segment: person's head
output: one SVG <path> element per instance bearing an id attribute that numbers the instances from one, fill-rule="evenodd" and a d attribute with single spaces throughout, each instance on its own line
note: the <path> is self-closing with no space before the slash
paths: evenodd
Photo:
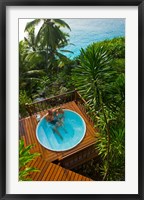
<path id="1" fill-rule="evenodd" d="M 53 113 L 51 109 L 48 110 L 48 115 L 53 115 Z"/>
<path id="2" fill-rule="evenodd" d="M 63 109 L 60 107 L 57 109 L 59 111 L 57 112 L 61 114 L 64 113 Z"/>

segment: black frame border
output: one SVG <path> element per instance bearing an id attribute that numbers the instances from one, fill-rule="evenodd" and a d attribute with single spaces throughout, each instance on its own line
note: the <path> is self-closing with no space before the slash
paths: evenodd
<path id="1" fill-rule="evenodd" d="M 143 123 L 144 119 L 144 94 L 143 90 L 144 80 L 143 74 L 144 74 L 144 29 L 144 0 L 84 0 L 0 0 L 0 46 L 1 44 L 0 53 L 0 123 L 1 121 L 0 130 L 0 199 L 12 199 L 10 200 L 19 199 L 23 200 L 26 199 L 39 199 L 37 200 L 46 199 L 76 199 L 80 198 L 85 199 L 91 199 L 112 200 L 110 199 L 119 200 L 125 199 L 130 200 L 134 199 L 135 200 L 144 200 L 144 175 L 143 171 L 144 167 L 144 135 L 143 137 L 144 127 Z M 72 194 L 59 194 L 55 195 L 49 194 L 51 195 L 38 194 L 40 195 L 32 194 L 23 194 L 19 195 L 13 194 L 6 194 L 6 7 L 9 6 L 138 6 L 138 178 L 139 176 L 138 185 L 138 194 L 135 195 L 131 194 L 97 194 L 93 195 L 93 194 L 89 195 L 79 194 L 80 195 Z"/>

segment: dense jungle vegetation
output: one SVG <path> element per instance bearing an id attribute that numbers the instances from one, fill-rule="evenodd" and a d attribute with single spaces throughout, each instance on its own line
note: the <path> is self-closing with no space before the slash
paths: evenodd
<path id="1" fill-rule="evenodd" d="M 99 153 L 100 157 L 99 161 L 92 160 L 75 170 L 80 173 L 96 180 L 101 180 L 118 181 L 125 180 L 125 38 L 122 37 L 91 44 L 85 49 L 81 49 L 80 54 L 72 60 L 67 57 L 65 53 L 70 51 L 62 49 L 69 44 L 69 35 L 62 31 L 62 26 L 70 30 L 69 25 L 62 20 L 58 19 L 36 19 L 26 24 L 25 30 L 28 36 L 19 42 L 19 111 L 21 117 L 25 116 L 26 112 L 23 104 L 37 101 L 40 99 L 50 97 L 76 89 L 87 102 L 87 110 L 99 131 L 99 138 L 96 143 L 96 147 Z M 37 34 L 35 34 L 35 29 L 40 20 L 42 24 Z"/>

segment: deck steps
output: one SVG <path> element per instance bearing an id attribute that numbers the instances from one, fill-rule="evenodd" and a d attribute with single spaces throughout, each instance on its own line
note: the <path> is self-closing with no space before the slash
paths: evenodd
<path id="1" fill-rule="evenodd" d="M 40 170 L 40 172 L 32 172 L 30 175 L 30 179 L 31 177 L 33 181 L 94 181 L 91 179 L 86 177 L 72 171 L 64 168 L 60 166 L 53 163 L 50 163 L 44 160 L 40 157 L 37 157 L 36 159 L 29 164 L 29 166 L 32 166 Z"/>

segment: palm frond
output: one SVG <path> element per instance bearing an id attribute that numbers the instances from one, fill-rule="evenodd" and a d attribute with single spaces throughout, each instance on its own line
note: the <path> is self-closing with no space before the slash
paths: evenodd
<path id="1" fill-rule="evenodd" d="M 36 19 L 32 21 L 27 23 L 24 31 L 28 31 L 29 30 L 35 26 L 38 25 L 41 20 L 42 19 Z"/>
<path id="2" fill-rule="evenodd" d="M 64 21 L 60 19 L 53 19 L 54 22 L 59 25 L 63 27 L 67 27 L 70 31 L 71 30 L 70 26 Z"/>

